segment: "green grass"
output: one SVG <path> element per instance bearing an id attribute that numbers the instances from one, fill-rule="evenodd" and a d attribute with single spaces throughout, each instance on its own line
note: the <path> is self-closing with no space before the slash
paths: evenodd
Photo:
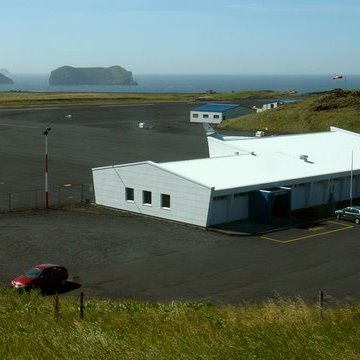
<path id="1" fill-rule="evenodd" d="M 24 92 L 2 92 L 0 95 L 0 107 L 17 106 L 28 106 L 51 105 L 70 105 L 89 104 L 124 103 L 138 103 L 152 101 L 152 102 L 161 101 L 191 101 L 195 100 L 195 96 L 192 94 L 152 94 L 130 93 L 46 93 Z"/>
<path id="2" fill-rule="evenodd" d="M 245 92 L 223 93 L 204 93 L 200 94 L 174 93 L 47 93 L 25 92 L 0 92 L 0 107 L 19 106 L 61 105 L 67 105 L 121 103 L 165 102 L 182 102 L 229 101 L 234 101 L 243 99 L 260 98 L 278 98 L 283 96 L 283 93 L 271 91 L 243 91 Z"/>
<path id="3" fill-rule="evenodd" d="M 203 99 L 209 101 L 228 101 L 235 100 L 258 99 L 278 99 L 285 98 L 289 99 L 294 98 L 299 98 L 303 96 L 298 94 L 290 94 L 289 92 L 285 92 L 269 90 L 259 90 L 257 91 L 243 91 L 235 92 L 219 93 L 207 92 L 199 97 Z"/>
<path id="4" fill-rule="evenodd" d="M 256 113 L 227 121 L 219 125 L 219 128 L 223 128 L 254 131 L 263 130 L 269 133 L 298 133 L 324 131 L 328 131 L 330 126 L 340 127 L 351 131 L 360 132 L 360 91 L 335 91 L 327 93 L 312 95 L 297 103 L 287 104 L 277 108 L 260 113 Z"/>
<path id="5" fill-rule="evenodd" d="M 307 305 L 299 299 L 294 301 L 277 300 L 258 304 L 220 307 L 205 303 L 180 303 L 154 304 L 131 301 L 87 300 L 83 321 L 79 317 L 78 303 L 72 298 L 60 297 L 60 311 L 58 319 L 54 316 L 53 297 L 43 297 L 36 293 L 21 295 L 2 288 L 0 300 L 0 359 L 152 359 L 157 360 L 186 359 L 353 359 L 360 358 L 360 306 L 325 309 L 322 321 L 316 306 Z"/>

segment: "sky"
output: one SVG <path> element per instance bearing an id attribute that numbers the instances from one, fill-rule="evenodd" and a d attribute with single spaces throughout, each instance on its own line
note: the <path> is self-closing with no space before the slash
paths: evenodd
<path id="1" fill-rule="evenodd" d="M 360 0 L 131 0 L 0 0 L 0 68 L 6 68 L 12 73 L 48 73 L 55 68 L 66 65 L 83 67 L 120 65 L 136 74 L 360 74 Z"/>

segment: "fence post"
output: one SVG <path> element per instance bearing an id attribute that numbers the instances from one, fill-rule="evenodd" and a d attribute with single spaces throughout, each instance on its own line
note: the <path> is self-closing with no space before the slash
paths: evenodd
<path id="1" fill-rule="evenodd" d="M 83 200 L 84 190 L 84 184 L 81 184 L 81 202 L 80 200 L 81 206 L 83 204 Z"/>
<path id="2" fill-rule="evenodd" d="M 319 314 L 321 321 L 323 318 L 323 314 L 324 298 L 324 294 L 322 290 L 321 291 L 320 289 L 318 298 L 319 308 Z"/>
<path id="3" fill-rule="evenodd" d="M 60 306 L 59 301 L 59 296 L 57 292 L 56 291 L 53 303 L 54 307 L 54 312 L 55 320 L 58 321 L 59 319 Z"/>
<path id="4" fill-rule="evenodd" d="M 39 191 L 35 190 L 35 208 L 38 209 L 38 192 Z"/>
<path id="5" fill-rule="evenodd" d="M 80 294 L 80 319 L 83 319 L 84 315 L 84 295 L 82 291 Z"/>
<path id="6" fill-rule="evenodd" d="M 61 203 L 61 189 L 62 188 L 58 187 L 58 207 L 60 207 Z"/>

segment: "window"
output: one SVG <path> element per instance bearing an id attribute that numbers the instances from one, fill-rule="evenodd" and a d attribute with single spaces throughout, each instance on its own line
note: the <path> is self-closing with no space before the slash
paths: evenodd
<path id="1" fill-rule="evenodd" d="M 161 194 L 161 207 L 164 208 L 170 209 L 170 195 L 166 194 Z"/>
<path id="2" fill-rule="evenodd" d="M 134 199 L 134 190 L 135 189 L 131 188 L 126 187 L 125 195 L 126 201 L 132 201 L 133 203 Z"/>
<path id="3" fill-rule="evenodd" d="M 149 191 L 143 191 L 143 204 L 146 205 L 152 205 L 152 193 Z"/>
<path id="4" fill-rule="evenodd" d="M 203 118 L 209 118 L 209 115 L 207 114 L 203 114 Z"/>
<path id="5" fill-rule="evenodd" d="M 192 116 L 194 118 L 198 118 L 198 114 L 197 113 L 193 113 Z"/>
<path id="6" fill-rule="evenodd" d="M 219 119 L 221 117 L 218 115 L 214 115 L 214 117 L 213 115 L 214 119 Z"/>

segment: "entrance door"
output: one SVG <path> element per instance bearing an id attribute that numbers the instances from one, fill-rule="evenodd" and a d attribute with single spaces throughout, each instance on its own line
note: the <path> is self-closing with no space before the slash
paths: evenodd
<path id="1" fill-rule="evenodd" d="M 253 192 L 249 202 L 249 210 L 250 218 L 261 222 L 270 223 L 287 220 L 290 216 L 291 208 L 291 188 L 272 188 L 270 189 L 266 189 L 260 190 Z"/>

